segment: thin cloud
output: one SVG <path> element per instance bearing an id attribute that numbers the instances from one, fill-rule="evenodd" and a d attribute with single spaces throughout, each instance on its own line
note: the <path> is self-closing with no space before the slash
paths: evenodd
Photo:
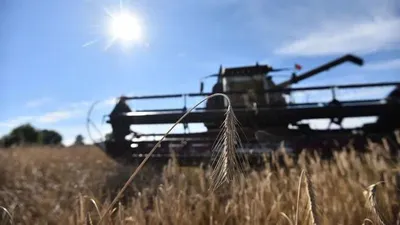
<path id="1" fill-rule="evenodd" d="M 80 101 L 78 102 L 74 102 L 67 104 L 64 108 L 46 113 L 37 117 L 37 121 L 40 123 L 54 123 L 69 119 L 80 117 L 82 116 L 87 112 L 90 102 L 86 101 Z"/>
<path id="2" fill-rule="evenodd" d="M 31 123 L 35 122 L 41 124 L 46 124 L 59 122 L 63 120 L 69 119 L 78 116 L 76 115 L 81 115 L 81 111 L 77 110 L 60 110 L 58 111 L 54 111 L 46 113 L 42 115 L 34 116 L 21 116 L 0 122 L 0 127 L 13 128 L 22 124 L 27 123 Z"/>
<path id="3" fill-rule="evenodd" d="M 368 70 L 396 70 L 400 69 L 400 58 L 396 58 L 398 59 L 387 60 L 375 62 L 369 64 L 365 66 L 365 69 Z"/>
<path id="4" fill-rule="evenodd" d="M 0 127 L 9 128 L 13 128 L 22 124 L 27 123 L 37 123 L 38 125 L 43 124 L 51 124 L 66 120 L 80 117 L 86 114 L 87 108 L 88 103 L 84 101 L 81 102 L 71 103 L 62 108 L 62 109 L 46 112 L 40 115 L 18 116 L 4 121 L 0 121 Z"/>
<path id="5" fill-rule="evenodd" d="M 246 24 L 253 30 L 259 34 L 261 43 L 275 54 L 283 56 L 325 56 L 341 54 L 350 52 L 354 53 L 363 54 L 400 49 L 400 17 L 397 10 L 400 5 L 397 0 L 357 0 L 349 2 L 344 0 L 326 1 L 307 0 L 299 2 L 274 2 L 258 0 L 242 2 L 233 15 L 237 15 L 246 19 Z"/>
<path id="6" fill-rule="evenodd" d="M 75 113 L 76 115 L 76 111 L 53 111 L 55 112 L 50 112 L 38 117 L 37 119 L 39 123 L 53 123 L 68 119 L 74 116 Z"/>
<path id="7" fill-rule="evenodd" d="M 387 50 L 395 48 L 400 49 L 400 18 L 394 19 L 366 21 L 355 23 L 347 21 L 331 26 L 324 27 L 307 35 L 305 38 L 298 39 L 277 49 L 275 53 L 282 55 L 311 56 L 321 56 L 335 54 L 340 54 L 350 52 L 364 54 Z M 398 29 L 398 33 L 394 31 Z"/>
<path id="8" fill-rule="evenodd" d="M 83 108 L 87 107 L 86 108 L 90 106 L 91 102 L 89 101 L 81 101 L 77 102 L 73 102 L 68 104 L 67 107 L 70 108 L 74 108 L 72 109 L 79 108 Z"/>
<path id="9" fill-rule="evenodd" d="M 0 122 L 0 127 L 9 128 L 13 128 L 22 124 L 31 122 L 35 117 L 31 116 L 20 116 L 18 117 L 4 121 Z"/>

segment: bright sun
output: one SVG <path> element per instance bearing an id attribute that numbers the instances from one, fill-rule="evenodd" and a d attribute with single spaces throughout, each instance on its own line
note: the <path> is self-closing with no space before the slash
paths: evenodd
<path id="1" fill-rule="evenodd" d="M 111 23 L 110 32 L 114 39 L 120 39 L 126 41 L 139 41 L 142 37 L 142 31 L 139 23 L 137 19 L 132 15 L 128 13 L 119 13 L 121 14 L 113 15 L 111 19 Z"/>

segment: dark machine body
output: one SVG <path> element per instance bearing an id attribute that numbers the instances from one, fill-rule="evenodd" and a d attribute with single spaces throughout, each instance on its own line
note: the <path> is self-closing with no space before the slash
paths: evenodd
<path id="1" fill-rule="evenodd" d="M 258 65 L 225 69 L 221 67 L 219 73 L 208 76 L 218 78 L 210 93 L 203 93 L 203 82 L 200 93 L 195 93 L 149 96 L 121 97 L 111 113 L 107 122 L 111 124 L 113 133 L 104 143 L 106 153 L 114 159 L 126 162 L 140 162 L 145 156 L 156 144 L 157 140 L 140 140 L 140 138 L 163 135 L 163 134 L 146 134 L 131 130 L 131 125 L 138 125 L 173 124 L 187 111 L 186 100 L 192 97 L 205 97 L 215 93 L 224 93 L 228 95 L 231 101 L 234 112 L 240 124 L 240 130 L 242 148 L 238 149 L 238 154 L 244 154 L 252 165 L 262 164 L 262 154 L 275 150 L 283 143 L 294 155 L 304 149 L 315 149 L 328 156 L 331 148 L 340 148 L 350 143 L 356 148 L 362 150 L 367 139 L 378 141 L 384 137 L 393 140 L 394 136 L 394 131 L 400 128 L 400 82 L 353 84 L 334 86 L 330 85 L 298 88 L 290 88 L 290 86 L 344 63 L 351 63 L 359 66 L 363 66 L 363 60 L 353 55 L 345 55 L 320 66 L 298 75 L 294 71 L 290 79 L 276 85 L 272 80 L 270 73 L 282 70 L 273 68 L 267 65 Z M 220 96 L 208 99 L 204 108 L 197 108 L 181 121 L 185 128 L 190 123 L 203 123 L 207 129 L 207 132 L 171 134 L 167 136 L 152 156 L 150 162 L 166 164 L 173 154 L 182 166 L 196 166 L 210 161 L 212 147 L 216 139 L 225 116 L 227 101 Z M 377 122 L 350 129 L 337 129 L 313 130 L 306 124 L 300 124 L 300 120 L 327 118 L 333 123 L 340 126 L 344 118 L 378 116 Z M 336 97 L 336 90 L 347 89 L 373 88 L 392 87 L 392 91 L 383 99 L 370 99 L 346 101 L 339 101 Z M 185 105 L 179 109 L 133 110 L 128 106 L 127 101 L 162 98 L 184 98 Z M 286 100 L 284 96 L 296 92 L 318 91 L 331 90 L 332 98 L 329 102 L 294 103 Z M 127 140 L 127 135 L 133 135 L 133 140 Z"/>

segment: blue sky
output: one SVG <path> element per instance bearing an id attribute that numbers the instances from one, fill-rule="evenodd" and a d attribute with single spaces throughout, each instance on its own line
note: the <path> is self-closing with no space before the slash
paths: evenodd
<path id="1" fill-rule="evenodd" d="M 123 1 L 122 6 L 138 18 L 143 32 L 143 38 L 127 47 L 118 41 L 108 47 L 110 36 L 107 28 L 110 20 L 106 12 L 117 13 L 121 3 L 117 0 L 72 0 L 68 1 L 52 0 L 31 1 L 17 0 L 0 0 L 0 81 L 2 85 L 0 98 L 0 135 L 7 133 L 12 128 L 24 122 L 30 122 L 38 128 L 57 129 L 64 137 L 65 143 L 70 143 L 78 133 L 86 136 L 85 118 L 89 105 L 95 100 L 104 100 L 97 108 L 94 120 L 100 124 L 102 116 L 110 111 L 113 97 L 128 94 L 140 95 L 198 91 L 200 77 L 217 72 L 220 64 L 227 67 L 253 64 L 257 61 L 279 67 L 286 67 L 298 62 L 306 70 L 347 53 L 357 54 L 365 59 L 366 65 L 362 68 L 351 65 L 345 65 L 305 81 L 298 85 L 345 84 L 351 82 L 399 81 L 400 61 L 400 3 L 393 0 L 358 0 L 349 2 L 344 0 L 326 1 L 309 0 L 301 1 L 288 0 L 284 1 L 254 0 L 250 1 L 228 0 L 213 1 L 175 0 L 165 1 L 157 0 Z M 181 101 L 133 102 L 132 107 L 152 108 L 181 107 Z M 342 94 L 343 97 L 382 97 L 388 90 L 365 91 Z M 214 81 L 210 80 L 205 84 L 208 91 Z M 168 127 L 156 128 L 156 132 L 164 132 Z M 110 129 L 104 124 L 101 129 L 105 132 Z M 311 97 L 297 96 L 298 100 Z M 147 126 L 141 130 L 148 131 Z"/>

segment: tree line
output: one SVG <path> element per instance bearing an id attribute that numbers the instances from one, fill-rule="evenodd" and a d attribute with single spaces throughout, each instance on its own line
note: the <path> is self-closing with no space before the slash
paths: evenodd
<path id="1" fill-rule="evenodd" d="M 0 138 L 0 147 L 7 148 L 18 146 L 34 145 L 49 146 L 49 145 L 54 146 L 63 146 L 62 142 L 64 137 L 56 131 L 47 129 L 38 129 L 32 126 L 31 124 L 27 123 L 28 124 L 23 124 L 13 129 L 7 134 Z M 84 145 L 84 140 L 82 135 L 77 135 L 74 145 Z"/>

